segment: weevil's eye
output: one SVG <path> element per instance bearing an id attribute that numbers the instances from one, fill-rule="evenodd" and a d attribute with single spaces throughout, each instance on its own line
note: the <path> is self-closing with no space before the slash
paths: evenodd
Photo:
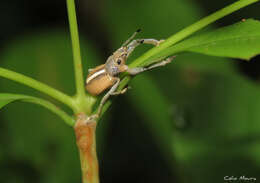
<path id="1" fill-rule="evenodd" d="M 119 65 L 120 65 L 122 61 L 119 59 L 117 61 L 118 66 Z"/>

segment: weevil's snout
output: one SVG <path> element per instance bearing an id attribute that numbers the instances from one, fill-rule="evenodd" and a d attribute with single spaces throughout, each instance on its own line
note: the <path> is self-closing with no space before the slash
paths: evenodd
<path id="1" fill-rule="evenodd" d="M 124 64 L 125 65 L 120 66 L 119 70 L 121 71 L 119 72 L 124 72 L 128 70 L 128 66 Z"/>

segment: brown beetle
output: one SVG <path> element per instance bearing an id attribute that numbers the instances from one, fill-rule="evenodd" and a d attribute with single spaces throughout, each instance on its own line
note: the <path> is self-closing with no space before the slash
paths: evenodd
<path id="1" fill-rule="evenodd" d="M 105 95 L 102 99 L 99 106 L 97 114 L 90 117 L 94 118 L 99 117 L 103 106 L 105 102 L 106 102 L 110 95 L 115 95 L 122 94 L 126 92 L 127 88 L 120 91 L 116 92 L 120 82 L 120 78 L 118 76 L 120 73 L 125 72 L 129 73 L 131 75 L 135 75 L 150 69 L 157 67 L 163 66 L 169 63 L 173 60 L 174 56 L 170 57 L 165 60 L 158 62 L 148 67 L 143 67 L 129 68 L 126 64 L 126 60 L 138 45 L 143 44 L 151 44 L 157 46 L 164 40 L 159 41 L 154 39 L 140 39 L 132 40 L 135 36 L 140 30 L 140 28 L 117 50 L 107 59 L 106 63 L 89 70 L 89 73 L 86 79 L 86 89 L 90 94 L 95 96 L 101 94 L 104 90 L 110 89 Z"/>

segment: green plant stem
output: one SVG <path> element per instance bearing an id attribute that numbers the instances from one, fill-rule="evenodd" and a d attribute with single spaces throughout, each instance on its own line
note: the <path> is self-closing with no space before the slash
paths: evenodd
<path id="1" fill-rule="evenodd" d="M 76 110 L 76 107 L 72 98 L 72 97 L 69 96 L 47 85 L 29 77 L 19 73 L 17 73 L 13 71 L 7 70 L 9 69 L 0 68 L 0 76 L 12 80 L 30 87 L 35 89 L 52 97 L 61 102 L 65 104 L 71 108 L 75 110 Z"/>
<path id="2" fill-rule="evenodd" d="M 64 121 L 64 122 L 68 124 L 68 125 L 73 127 L 75 123 L 75 120 L 70 116 L 66 113 L 60 109 L 55 105 L 45 100 L 37 98 L 31 97 L 26 97 L 21 101 L 37 104 L 41 106 L 45 107 L 51 111 L 55 114 L 56 114 L 61 117 Z"/>
<path id="3" fill-rule="evenodd" d="M 67 0 L 67 7 L 70 30 L 72 42 L 73 55 L 74 67 L 75 76 L 76 84 L 76 95 L 80 97 L 81 98 L 85 98 L 85 92 L 83 75 L 81 57 L 80 50 L 80 46 L 78 32 L 77 21 L 76 17 L 75 4 L 74 0 Z"/>
<path id="4" fill-rule="evenodd" d="M 142 66 L 146 64 L 152 64 L 150 63 L 145 63 L 150 57 L 155 55 L 164 49 L 175 44 L 180 41 L 189 36 L 195 32 L 203 28 L 219 19 L 236 11 L 242 8 L 258 1 L 260 0 L 240 0 L 236 2 L 222 9 L 221 9 L 214 13 L 189 26 L 188 27 L 173 35 L 167 39 L 159 46 L 151 49 L 135 60 L 130 64 L 130 67 L 133 67 Z"/>
<path id="5" fill-rule="evenodd" d="M 87 121 L 87 114 L 89 114 L 94 101 L 93 97 L 86 95 L 84 85 L 82 66 L 81 60 L 79 39 L 76 15 L 75 6 L 74 0 L 67 0 L 67 5 L 71 36 L 72 42 L 74 66 L 76 85 L 76 95 L 74 99 L 78 107 L 77 114 L 77 121 L 74 127 L 75 131 L 78 148 L 80 154 L 80 158 L 82 174 L 82 183 L 99 183 L 98 167 L 98 163 L 96 153 L 96 142 L 95 138 L 96 128 L 96 122 L 92 122 Z"/>

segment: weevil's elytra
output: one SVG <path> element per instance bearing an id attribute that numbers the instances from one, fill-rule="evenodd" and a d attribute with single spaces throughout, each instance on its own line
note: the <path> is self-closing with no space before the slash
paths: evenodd
<path id="1" fill-rule="evenodd" d="M 104 64 L 102 65 L 101 65 L 92 70 L 88 75 L 86 82 L 86 89 L 90 94 L 95 96 L 100 94 L 101 93 L 105 90 L 111 87 L 112 87 L 115 82 L 115 78 L 110 76 L 106 71 L 105 68 L 105 64 Z M 102 85 L 100 84 L 101 82 L 102 84 Z"/>
<path id="2" fill-rule="evenodd" d="M 103 65 L 98 66 L 90 71 L 90 72 L 87 77 L 86 84 L 88 84 L 94 79 L 97 77 L 101 76 L 105 73 L 105 69 L 104 68 L 105 64 L 101 64 Z"/>
<path id="3" fill-rule="evenodd" d="M 131 75 L 135 75 L 148 70 L 158 67 L 163 66 L 171 62 L 174 57 L 170 57 L 166 59 L 156 63 L 148 67 L 143 67 L 129 68 L 125 63 L 127 59 L 138 45 L 143 44 L 151 44 L 157 47 L 163 40 L 158 41 L 154 39 L 139 39 L 133 40 L 134 36 L 141 30 L 139 29 L 117 50 L 107 59 L 106 63 L 95 68 L 90 70 L 86 80 L 86 89 L 90 94 L 95 96 L 101 94 L 104 90 L 110 89 L 105 95 L 102 99 L 98 108 L 97 114 L 93 115 L 93 118 L 99 117 L 102 110 L 104 104 L 111 95 L 116 95 L 124 93 L 126 90 L 126 88 L 121 91 L 115 92 L 119 85 L 120 81 L 119 74 L 123 72 L 127 72 Z"/>

